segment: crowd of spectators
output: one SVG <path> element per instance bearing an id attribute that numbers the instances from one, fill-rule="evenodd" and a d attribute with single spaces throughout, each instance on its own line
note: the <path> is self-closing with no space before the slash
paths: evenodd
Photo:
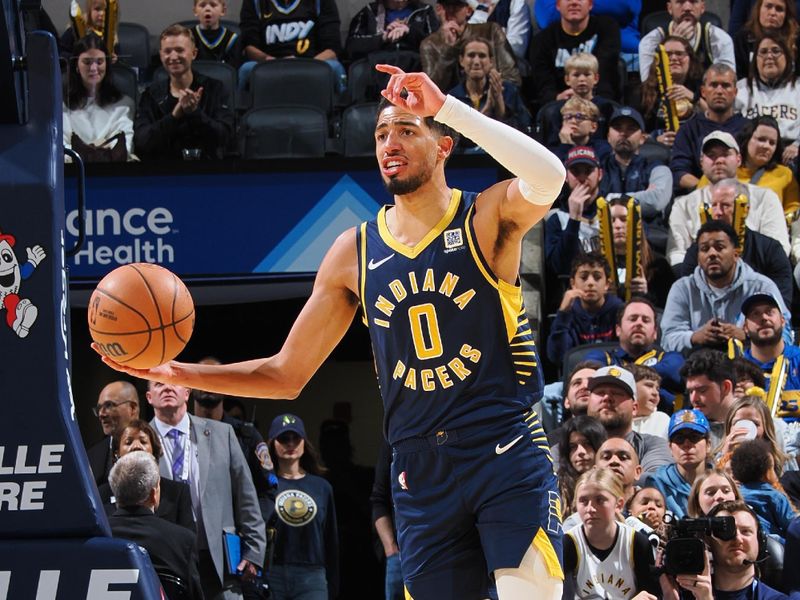
<path id="1" fill-rule="evenodd" d="M 93 0 L 86 8 L 88 36 L 78 39 L 72 29 L 65 33 L 64 141 L 89 161 L 225 159 L 246 104 L 232 106 L 220 82 L 193 69 L 195 59 L 226 62 L 236 69 L 245 100 L 254 68 L 265 61 L 307 58 L 328 64 L 341 109 L 348 101 L 347 67 L 358 60 L 424 70 L 444 90 L 486 114 L 536 137 L 565 162 L 566 185 L 544 224 L 544 269 L 547 281 L 540 341 L 547 382 L 539 407 L 559 477 L 565 531 L 565 562 L 570 598 L 668 595 L 677 585 L 707 599 L 747 581 L 762 599 L 800 590 L 790 567 L 780 574 L 781 549 L 796 557 L 798 538 L 800 351 L 795 344 L 791 309 L 800 301 L 800 188 L 797 181 L 800 101 L 796 5 L 785 0 L 735 1 L 736 28 L 707 12 L 704 0 L 669 0 L 662 15 L 643 13 L 637 3 L 578 0 L 536 1 L 534 20 L 521 0 L 439 0 L 432 5 L 414 0 L 376 0 L 358 11 L 342 41 L 336 2 L 261 0 L 243 3 L 238 31 L 224 25 L 224 0 L 194 0 L 195 26 L 169 25 L 159 35 L 160 78 L 140 72 L 141 95 L 137 106 L 114 87 L 110 74 L 115 62 L 125 62 L 126 48 L 108 49 L 102 39 L 103 0 Z M 131 391 L 121 386 L 97 407 L 108 439 L 92 451 L 98 484 L 102 487 L 116 457 L 118 469 L 102 496 L 120 524 L 155 513 L 186 528 L 186 500 L 190 498 L 203 588 L 215 590 L 229 582 L 205 519 L 208 513 L 191 462 L 173 472 L 175 454 L 184 450 L 169 432 L 186 427 L 184 391 L 149 390 L 157 421 L 152 428 L 129 410 L 123 424 L 103 420 L 103 414 L 126 412 Z M 335 595 L 337 552 L 327 545 L 336 535 L 333 498 L 317 464 L 292 452 L 299 446 L 314 456 L 301 422 L 275 423 L 254 467 L 248 468 L 234 444 L 225 448 L 241 476 L 222 489 L 241 495 L 232 507 L 253 507 L 248 515 L 226 514 L 243 537 L 243 573 L 264 566 L 264 513 L 275 506 L 268 495 L 293 489 L 313 498 L 322 515 L 309 530 L 286 527 L 275 547 L 275 594 L 301 576 L 315 588 Z M 668 532 L 665 517 L 729 516 L 735 523 L 735 542 L 708 538 L 714 570 L 655 580 L 649 567 L 660 560 Z M 387 563 L 387 599 L 400 591 L 387 481 L 376 478 L 375 521 Z M 147 474 L 149 489 L 119 505 L 128 469 L 153 470 L 149 460 L 122 460 L 133 450 L 144 450 L 161 463 L 161 482 Z M 166 478 L 189 481 L 189 495 L 166 483 Z M 377 471 L 383 474 L 391 453 L 385 452 Z M 481 152 L 466 139 L 461 151 Z"/>

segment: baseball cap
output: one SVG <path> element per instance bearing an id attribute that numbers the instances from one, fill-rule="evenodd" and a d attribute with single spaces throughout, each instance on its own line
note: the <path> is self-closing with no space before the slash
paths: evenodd
<path id="1" fill-rule="evenodd" d="M 773 295 L 765 293 L 754 293 L 743 301 L 741 309 L 742 314 L 746 317 L 750 311 L 755 305 L 763 303 L 769 304 L 771 306 L 780 309 L 780 304 Z"/>
<path id="2" fill-rule="evenodd" d="M 565 164 L 566 168 L 569 168 L 574 165 L 579 164 L 588 164 L 598 168 L 600 165 L 594 150 L 590 147 L 586 146 L 575 146 L 569 150 Z"/>
<path id="3" fill-rule="evenodd" d="M 303 421 L 298 417 L 292 414 L 284 414 L 276 417 L 271 423 L 268 435 L 269 439 L 274 439 L 282 434 L 286 432 L 294 432 L 305 440 L 306 434 Z"/>
<path id="4" fill-rule="evenodd" d="M 685 429 L 689 429 L 700 433 L 705 436 L 710 434 L 710 426 L 706 417 L 700 410 L 694 409 L 683 409 L 676 412 L 671 416 L 668 429 L 668 437 L 671 438 L 676 433 Z"/>
<path id="5" fill-rule="evenodd" d="M 629 393 L 635 401 L 637 397 L 636 390 L 636 383 L 633 375 L 630 371 L 618 366 L 607 366 L 599 369 L 594 374 L 589 380 L 588 387 L 590 391 L 595 389 L 596 387 L 605 383 L 616 385 Z"/>
<path id="6" fill-rule="evenodd" d="M 615 108 L 609 120 L 609 127 L 618 119 L 625 118 L 632 119 L 643 132 L 645 129 L 644 121 L 640 113 L 632 107 L 623 106 L 621 107 Z"/>
<path id="7" fill-rule="evenodd" d="M 720 130 L 716 130 L 707 135 L 703 140 L 702 145 L 702 152 L 705 152 L 707 145 L 713 142 L 720 143 L 727 147 L 735 150 L 740 154 L 740 149 L 738 144 L 732 134 Z"/>

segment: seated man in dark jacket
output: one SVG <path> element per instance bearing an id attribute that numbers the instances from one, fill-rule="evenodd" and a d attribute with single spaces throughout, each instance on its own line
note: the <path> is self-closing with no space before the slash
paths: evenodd
<path id="1" fill-rule="evenodd" d="M 745 226 L 743 230 L 740 258 L 756 271 L 774 281 L 780 291 L 786 306 L 791 306 L 793 289 L 791 264 L 780 243 L 774 239 Z M 712 186 L 709 210 L 712 219 L 721 220 L 733 226 L 735 199 L 741 195 L 749 198 L 748 186 L 731 178 L 721 180 Z M 685 253 L 682 276 L 691 275 L 698 263 L 697 257 L 698 251 L 696 239 Z"/>
<path id="2" fill-rule="evenodd" d="M 432 5 L 416 0 L 380 0 L 369 3 L 356 14 L 351 21 L 346 43 L 347 53 L 353 61 L 377 52 L 410 51 L 418 53 L 422 40 L 439 29 L 439 22 Z"/>
<path id="3" fill-rule="evenodd" d="M 109 482 L 119 508 L 109 521 L 113 536 L 130 540 L 147 550 L 154 567 L 159 574 L 167 573 L 179 577 L 186 586 L 189 598 L 202 600 L 204 596 L 201 587 L 198 569 L 198 554 L 196 536 L 192 531 L 160 518 L 155 514 L 160 500 L 160 473 L 155 458 L 148 452 L 138 451 L 127 454 L 119 459 L 110 472 Z"/>
<path id="4" fill-rule="evenodd" d="M 160 55 L 163 66 L 169 76 L 168 80 L 154 83 L 142 94 L 134 127 L 134 141 L 137 155 L 144 160 L 165 159 L 222 158 L 224 149 L 233 132 L 233 112 L 226 102 L 224 86 L 218 81 L 193 72 L 191 66 L 197 52 L 191 30 L 179 25 L 172 25 L 163 31 L 160 38 Z"/>

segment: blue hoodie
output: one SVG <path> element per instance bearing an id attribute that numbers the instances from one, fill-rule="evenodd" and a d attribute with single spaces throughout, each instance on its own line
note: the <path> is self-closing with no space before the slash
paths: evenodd
<path id="1" fill-rule="evenodd" d="M 682 476 L 679 472 L 676 464 L 672 463 L 664 466 L 658 469 L 655 473 L 643 475 L 640 481 L 640 486 L 645 487 L 650 486 L 658 488 L 665 498 L 667 510 L 671 511 L 676 518 L 682 518 L 687 516 L 688 501 L 691 485 Z"/>

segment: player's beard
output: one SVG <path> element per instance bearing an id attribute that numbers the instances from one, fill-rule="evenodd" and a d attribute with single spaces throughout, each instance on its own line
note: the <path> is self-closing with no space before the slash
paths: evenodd
<path id="1" fill-rule="evenodd" d="M 391 194 L 400 196 L 412 193 L 418 190 L 421 186 L 429 181 L 432 176 L 433 170 L 425 167 L 421 172 L 415 175 L 410 175 L 404 179 L 397 177 L 384 179 L 384 184 L 387 190 Z"/>
<path id="2" fill-rule="evenodd" d="M 773 335 L 765 338 L 760 337 L 757 335 L 749 336 L 752 344 L 758 347 L 769 347 L 777 345 L 782 338 L 782 329 L 776 328 Z"/>

